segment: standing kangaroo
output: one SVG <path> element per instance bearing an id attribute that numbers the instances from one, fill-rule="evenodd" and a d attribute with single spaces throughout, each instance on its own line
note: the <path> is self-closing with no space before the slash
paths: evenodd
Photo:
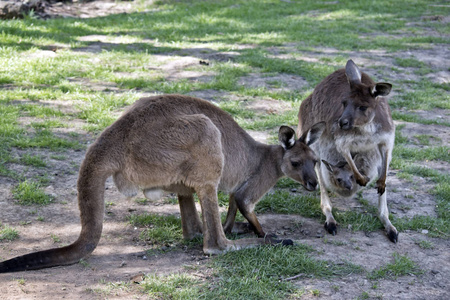
<path id="1" fill-rule="evenodd" d="M 252 139 L 228 114 L 207 101 L 180 95 L 165 95 L 141 99 L 101 134 L 88 150 L 80 169 L 78 181 L 78 198 L 81 220 L 81 232 L 79 238 L 72 244 L 65 247 L 37 252 L 14 258 L 0 263 L 0 273 L 36 269 L 75 263 L 93 252 L 100 240 L 104 213 L 104 192 L 106 179 L 111 175 L 119 191 L 128 196 L 134 196 L 141 188 L 148 197 L 158 196 L 160 189 L 177 193 L 180 207 L 183 237 L 189 239 L 203 233 L 203 251 L 207 254 L 214 254 L 263 244 L 280 242 L 271 238 L 260 238 L 228 240 L 222 227 L 218 206 L 217 193 L 219 189 L 230 192 L 235 202 L 254 227 L 261 228 L 253 212 L 254 203 L 281 177 L 287 175 L 311 189 L 317 186 L 317 178 L 313 168 L 317 158 L 308 145 L 317 140 L 325 124 L 314 125 L 299 140 L 295 140 L 295 130 L 285 126 L 280 128 L 279 137 L 281 146 L 261 144 Z M 194 203 L 193 192 L 198 194 L 202 211 L 202 223 Z"/>
<path id="2" fill-rule="evenodd" d="M 311 95 L 302 102 L 298 115 L 299 119 L 298 134 L 306 132 L 308 127 L 318 122 L 326 122 L 326 127 L 318 142 L 312 146 L 321 159 L 334 156 L 336 162 L 342 157 L 349 166 L 357 185 L 366 186 L 370 180 L 368 174 L 361 174 L 352 157 L 357 154 L 361 156 L 379 155 L 380 160 L 367 156 L 367 160 L 374 163 L 373 170 L 379 169 L 379 177 L 376 183 L 379 196 L 378 206 L 379 217 L 385 228 L 390 241 L 396 243 L 398 239 L 398 231 L 390 222 L 386 199 L 386 177 L 394 144 L 395 128 L 388 103 L 385 97 L 390 93 L 392 85 L 388 83 L 376 83 L 366 74 L 361 72 L 353 61 L 349 60 L 346 65 L 345 69 L 338 70 L 328 76 L 316 87 Z M 337 230 L 336 222 L 331 211 L 331 204 L 324 183 L 324 177 L 319 164 L 315 166 L 318 176 L 321 193 L 321 208 L 326 217 L 325 227 L 329 233 L 336 234 Z"/>

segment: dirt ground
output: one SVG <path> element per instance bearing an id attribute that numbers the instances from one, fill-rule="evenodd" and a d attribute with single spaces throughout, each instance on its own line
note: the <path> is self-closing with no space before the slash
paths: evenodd
<path id="1" fill-rule="evenodd" d="M 94 253 L 84 263 L 36 271 L 0 275 L 0 299 L 147 299 L 133 279 L 143 273 L 163 275 L 181 272 L 192 274 L 200 279 L 206 279 L 212 272 L 204 265 L 210 258 L 202 254 L 201 247 L 167 247 L 166 252 L 152 255 L 147 254 L 148 245 L 138 239 L 139 231 L 127 222 L 127 216 L 134 212 L 148 212 L 179 215 L 179 207 L 159 201 L 145 205 L 140 204 L 119 194 L 112 181 L 108 179 L 105 197 L 107 207 L 102 238 Z M 300 299 L 356 299 L 366 292 L 370 298 L 396 299 L 450 299 L 450 240 L 429 237 L 426 230 L 401 232 L 397 244 L 390 243 L 382 230 L 366 233 L 340 227 L 336 236 L 328 235 L 319 221 L 293 215 L 261 214 L 259 218 L 264 228 L 277 234 L 311 246 L 318 250 L 316 257 L 338 263 L 346 261 L 363 266 L 368 272 L 393 261 L 393 253 L 406 255 L 418 264 L 426 273 L 418 276 L 412 274 L 394 279 L 382 279 L 378 281 L 376 290 L 364 274 L 351 274 L 347 277 L 328 280 L 300 276 L 292 281 L 299 287 L 308 290 L 318 289 L 321 294 L 305 293 Z M 52 185 L 45 189 L 47 193 L 55 196 L 54 203 L 48 206 L 32 207 L 16 205 L 10 192 L 14 181 L 0 176 L 0 206 L 1 222 L 17 229 L 20 233 L 20 239 L 10 242 L 0 242 L 0 260 L 35 251 L 68 244 L 76 239 L 80 231 L 76 184 L 78 169 L 86 152 L 71 150 L 64 154 L 68 160 L 55 160 L 45 151 L 35 151 L 44 157 L 53 170 L 50 174 Z M 391 212 L 396 216 L 435 215 L 435 198 L 427 191 L 434 185 L 425 179 L 415 176 L 412 181 L 401 180 L 395 174 L 400 170 L 390 170 L 387 182 L 388 199 Z M 183 69 L 200 59 L 219 60 L 232 58 L 235 53 L 216 53 L 209 55 L 200 49 L 191 49 L 182 54 L 170 53 L 170 59 L 160 67 L 161 71 L 175 79 L 208 80 L 211 74 L 206 73 L 200 74 Z M 436 46 L 431 49 L 411 51 L 407 55 L 426 62 L 436 70 L 431 79 L 437 82 L 449 82 L 450 52 L 444 47 Z M 279 81 L 283 83 L 280 88 L 295 89 L 307 84 L 301 77 L 284 75 L 267 77 L 251 74 L 240 81 L 241 85 L 270 86 L 270 82 Z M 450 142 L 449 127 L 401 122 L 396 123 L 406 125 L 401 129 L 402 134 L 412 139 L 418 134 L 434 132 L 447 147 Z M 396 55 L 379 52 L 361 53 L 343 53 L 363 65 L 390 65 Z M 249 100 L 248 109 L 276 112 L 292 109 L 272 100 L 255 98 Z M 332 198 L 334 207 L 344 210 L 349 209 L 358 210 L 362 207 L 357 200 Z M 191 94 L 207 99 L 219 101 L 227 97 L 227 93 L 216 91 L 202 91 Z M 303 53 L 303 60 L 316 60 L 321 57 L 334 55 L 334 49 L 318 49 L 317 52 Z M 87 144 L 94 138 L 81 129 L 82 120 L 74 120 L 67 130 L 79 133 Z M 413 112 L 423 117 L 434 118 L 438 116 L 449 122 L 450 112 L 445 110 Z M 427 166 L 447 173 L 450 168 L 449 163 L 422 162 Z M 374 78 L 387 80 L 400 74 L 384 74 L 379 68 L 369 72 Z M 364 197 L 373 205 L 377 205 L 376 190 L 364 190 Z M 96 37 L 87 51 L 92 51 L 101 46 L 101 37 Z M 250 132 L 257 139 L 264 142 L 267 138 L 267 132 Z M 417 244 L 422 241 L 429 241 L 435 246 L 430 249 L 423 249 Z M 274 46 L 272 56 L 282 58 L 285 51 Z M 94 1 L 111 11 L 113 2 Z M 11 165 L 14 170 L 28 172 L 23 165 Z M 109 85 L 96 84 L 98 89 L 115 89 Z M 130 284 L 112 287 L 111 283 L 125 282 Z M 412 72 L 401 76 L 415 79 Z M 32 120 L 22 119 L 24 124 Z M 98 16 L 105 11 L 99 9 Z M 299 188 L 299 193 L 306 193 Z"/>

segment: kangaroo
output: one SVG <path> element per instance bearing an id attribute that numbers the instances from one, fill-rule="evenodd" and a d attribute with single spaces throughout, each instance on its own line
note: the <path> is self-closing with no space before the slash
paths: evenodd
<path id="1" fill-rule="evenodd" d="M 253 213 L 253 195 L 262 195 L 281 177 L 287 175 L 311 189 L 317 187 L 317 178 L 313 168 L 317 158 L 309 146 L 317 140 L 325 125 L 321 123 L 315 125 L 296 141 L 294 129 L 282 125 L 279 131 L 280 145 L 267 145 L 256 142 L 236 123 L 230 115 L 207 101 L 182 95 L 162 95 L 140 99 L 114 123 L 103 131 L 97 139 L 89 148 L 80 169 L 77 185 L 81 222 L 81 233 L 75 242 L 65 247 L 36 252 L 1 262 L 0 273 L 37 269 L 75 263 L 93 252 L 100 240 L 104 213 L 104 192 L 106 179 L 111 176 L 119 191 L 128 197 L 135 196 L 141 188 L 149 198 L 156 197 L 164 190 L 177 193 L 180 207 L 183 235 L 187 240 L 203 233 L 203 250 L 205 254 L 216 254 L 264 244 L 271 244 L 281 242 L 270 238 L 251 238 L 236 240 L 227 240 L 220 219 L 217 195 L 218 189 L 230 192 L 251 223 L 258 228 L 259 224 Z M 194 203 L 193 193 L 198 193 L 203 216 L 201 222 Z"/>
<path id="2" fill-rule="evenodd" d="M 320 172 L 323 179 L 323 183 L 326 189 L 346 198 L 351 197 L 363 187 L 357 184 L 355 178 L 351 169 L 347 162 L 335 151 L 330 151 L 325 154 L 335 153 L 334 158 L 328 155 L 328 159 L 334 159 L 339 158 L 340 160 L 336 163 L 332 163 L 323 159 L 321 161 Z M 373 150 L 368 153 L 358 154 L 353 157 L 354 162 L 361 174 L 367 176 L 370 180 L 371 183 L 379 174 L 381 162 L 378 150 Z"/>
<path id="3" fill-rule="evenodd" d="M 396 244 L 398 240 L 398 231 L 390 222 L 386 199 L 386 178 L 389 164 L 391 159 L 395 136 L 395 127 L 391 115 L 390 108 L 385 97 L 391 92 L 392 85 L 388 83 L 375 83 L 366 73 L 362 73 L 353 61 L 349 60 L 346 65 L 345 69 L 338 70 L 326 77 L 302 103 L 298 114 L 299 120 L 298 133 L 304 133 L 310 125 L 323 121 L 326 122 L 326 127 L 318 142 L 312 146 L 320 158 L 325 160 L 329 153 L 335 152 L 346 161 L 352 172 L 357 184 L 365 187 L 371 179 L 365 174 L 361 174 L 351 156 L 357 153 L 361 155 L 370 155 L 372 150 L 376 149 L 381 158 L 376 168 L 380 168 L 379 177 L 376 183 L 379 199 L 378 203 L 379 217 L 385 228 L 389 239 Z M 337 230 L 336 223 L 331 211 L 331 204 L 327 194 L 319 164 L 315 166 L 318 176 L 321 193 L 321 208 L 326 217 L 325 227 L 329 233 L 336 234 Z M 375 158 L 373 163 L 378 163 Z"/>

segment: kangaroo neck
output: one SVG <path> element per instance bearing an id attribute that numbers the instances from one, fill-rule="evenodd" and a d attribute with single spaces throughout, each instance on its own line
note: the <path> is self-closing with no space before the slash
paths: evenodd
<path id="1" fill-rule="evenodd" d="M 284 150 L 280 145 L 270 145 L 258 143 L 258 153 L 260 153 L 259 157 L 259 161 L 257 162 L 259 175 L 265 177 L 272 179 L 275 182 L 280 178 L 284 176 L 281 166 L 283 158 Z"/>

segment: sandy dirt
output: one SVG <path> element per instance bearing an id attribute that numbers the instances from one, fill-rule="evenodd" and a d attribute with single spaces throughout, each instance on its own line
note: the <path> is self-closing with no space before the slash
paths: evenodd
<path id="1" fill-rule="evenodd" d="M 108 179 L 105 196 L 107 205 L 102 238 L 94 253 L 82 263 L 43 270 L 0 275 L 0 299 L 148 299 L 139 286 L 133 281 L 142 274 L 153 274 L 164 275 L 181 272 L 189 273 L 203 280 L 211 272 L 204 264 L 211 259 L 203 254 L 200 246 L 185 247 L 168 245 L 165 252 L 150 255 L 146 251 L 150 247 L 138 239 L 140 229 L 129 224 L 127 218 L 130 214 L 147 212 L 179 215 L 178 206 L 160 201 L 143 205 L 118 193 L 112 181 Z M 376 281 L 377 288 L 373 288 L 374 282 L 367 279 L 366 274 L 352 274 L 346 277 L 327 280 L 300 276 L 292 281 L 298 287 L 307 291 L 300 299 L 356 299 L 366 292 L 369 298 L 388 299 L 450 299 L 450 243 L 448 239 L 430 238 L 425 230 L 400 232 L 398 245 L 390 243 L 382 230 L 374 232 L 362 232 L 340 227 L 336 236 L 328 235 L 319 221 L 292 215 L 267 214 L 259 214 L 259 219 L 266 230 L 311 246 L 317 250 L 316 257 L 338 263 L 349 262 L 363 266 L 368 272 L 393 261 L 393 253 L 406 255 L 418 264 L 425 274 L 417 276 L 412 274 L 394 279 L 383 279 Z M 1 222 L 17 229 L 21 237 L 11 242 L 0 241 L 0 260 L 35 251 L 69 244 L 76 239 L 80 231 L 76 184 L 78 169 L 86 152 L 71 150 L 61 154 L 68 159 L 56 160 L 46 150 L 38 150 L 34 152 L 44 157 L 52 171 L 32 169 L 19 164 L 11 164 L 10 168 L 31 177 L 49 175 L 51 184 L 46 189 L 46 193 L 55 196 L 54 203 L 46 206 L 19 206 L 10 194 L 14 183 L 10 178 L 0 177 L 0 208 Z M 434 186 L 432 182 L 417 176 L 411 181 L 399 179 L 396 175 L 400 170 L 390 170 L 387 181 L 388 202 L 391 212 L 398 217 L 420 215 L 435 216 L 436 199 L 429 192 Z M 211 61 L 232 60 L 238 53 L 208 53 L 201 49 L 188 49 L 182 53 L 167 53 L 159 63 L 158 70 L 170 80 L 211 80 L 213 73 L 184 70 L 201 59 Z M 275 91 L 301 89 L 307 83 L 302 77 L 284 74 L 265 77 L 253 72 L 238 83 L 248 87 L 264 86 Z M 436 82 L 448 82 L 450 59 L 448 49 L 438 46 L 431 49 L 409 51 L 408 55 L 428 63 L 437 71 L 431 75 Z M 445 145 L 449 146 L 450 134 L 448 127 L 399 122 L 405 125 L 400 132 L 412 140 L 418 135 L 432 132 Z M 256 112 L 278 113 L 292 108 L 274 100 L 247 96 L 245 107 Z M 395 55 L 379 52 L 362 53 L 341 53 L 366 66 L 391 65 Z M 81 129 L 84 121 L 72 120 L 69 128 L 59 132 L 63 136 L 75 132 L 79 134 L 81 142 L 87 145 L 95 138 Z M 226 99 L 239 100 L 221 91 L 208 90 L 190 93 L 209 100 L 220 101 Z M 336 54 L 337 50 L 318 48 L 316 52 L 306 52 L 294 57 L 311 61 Z M 332 198 L 334 207 L 343 210 L 361 210 L 361 204 L 355 199 L 345 199 Z M 77 50 L 93 52 L 103 49 L 102 36 L 89 36 L 84 39 L 92 42 L 88 48 Z M 437 115 L 449 123 L 450 112 L 445 110 L 413 112 L 432 119 Z M 373 70 L 363 68 L 375 78 L 388 81 L 399 74 L 383 73 L 380 68 Z M 83 79 L 75 79 L 100 90 L 120 91 L 109 83 L 91 83 Z M 114 12 L 125 12 L 126 8 L 121 7 L 114 11 L 113 2 L 101 3 L 97 1 L 90 5 Z M 439 162 L 421 162 L 426 166 L 445 172 L 450 169 L 448 164 Z M 363 196 L 374 206 L 378 203 L 375 189 L 364 191 Z M 294 45 L 271 49 L 273 57 L 283 58 L 286 49 Z M 93 9 L 81 12 L 75 5 L 73 10 L 64 12 L 70 17 L 77 8 L 79 17 L 89 17 Z M 257 140 L 267 141 L 268 132 L 250 132 Z M 62 109 L 71 109 L 66 103 L 54 101 L 46 104 Z M 423 249 L 417 244 L 422 241 L 431 242 L 434 246 L 430 249 Z M 22 118 L 20 122 L 27 125 L 32 119 Z M 408 73 L 405 77 L 418 80 L 413 73 Z M 309 290 L 320 290 L 320 295 L 315 295 Z M 111 288 L 111 283 L 126 283 Z M 13 155 L 20 156 L 20 150 L 14 150 Z M 299 187 L 298 193 L 306 193 Z"/>

